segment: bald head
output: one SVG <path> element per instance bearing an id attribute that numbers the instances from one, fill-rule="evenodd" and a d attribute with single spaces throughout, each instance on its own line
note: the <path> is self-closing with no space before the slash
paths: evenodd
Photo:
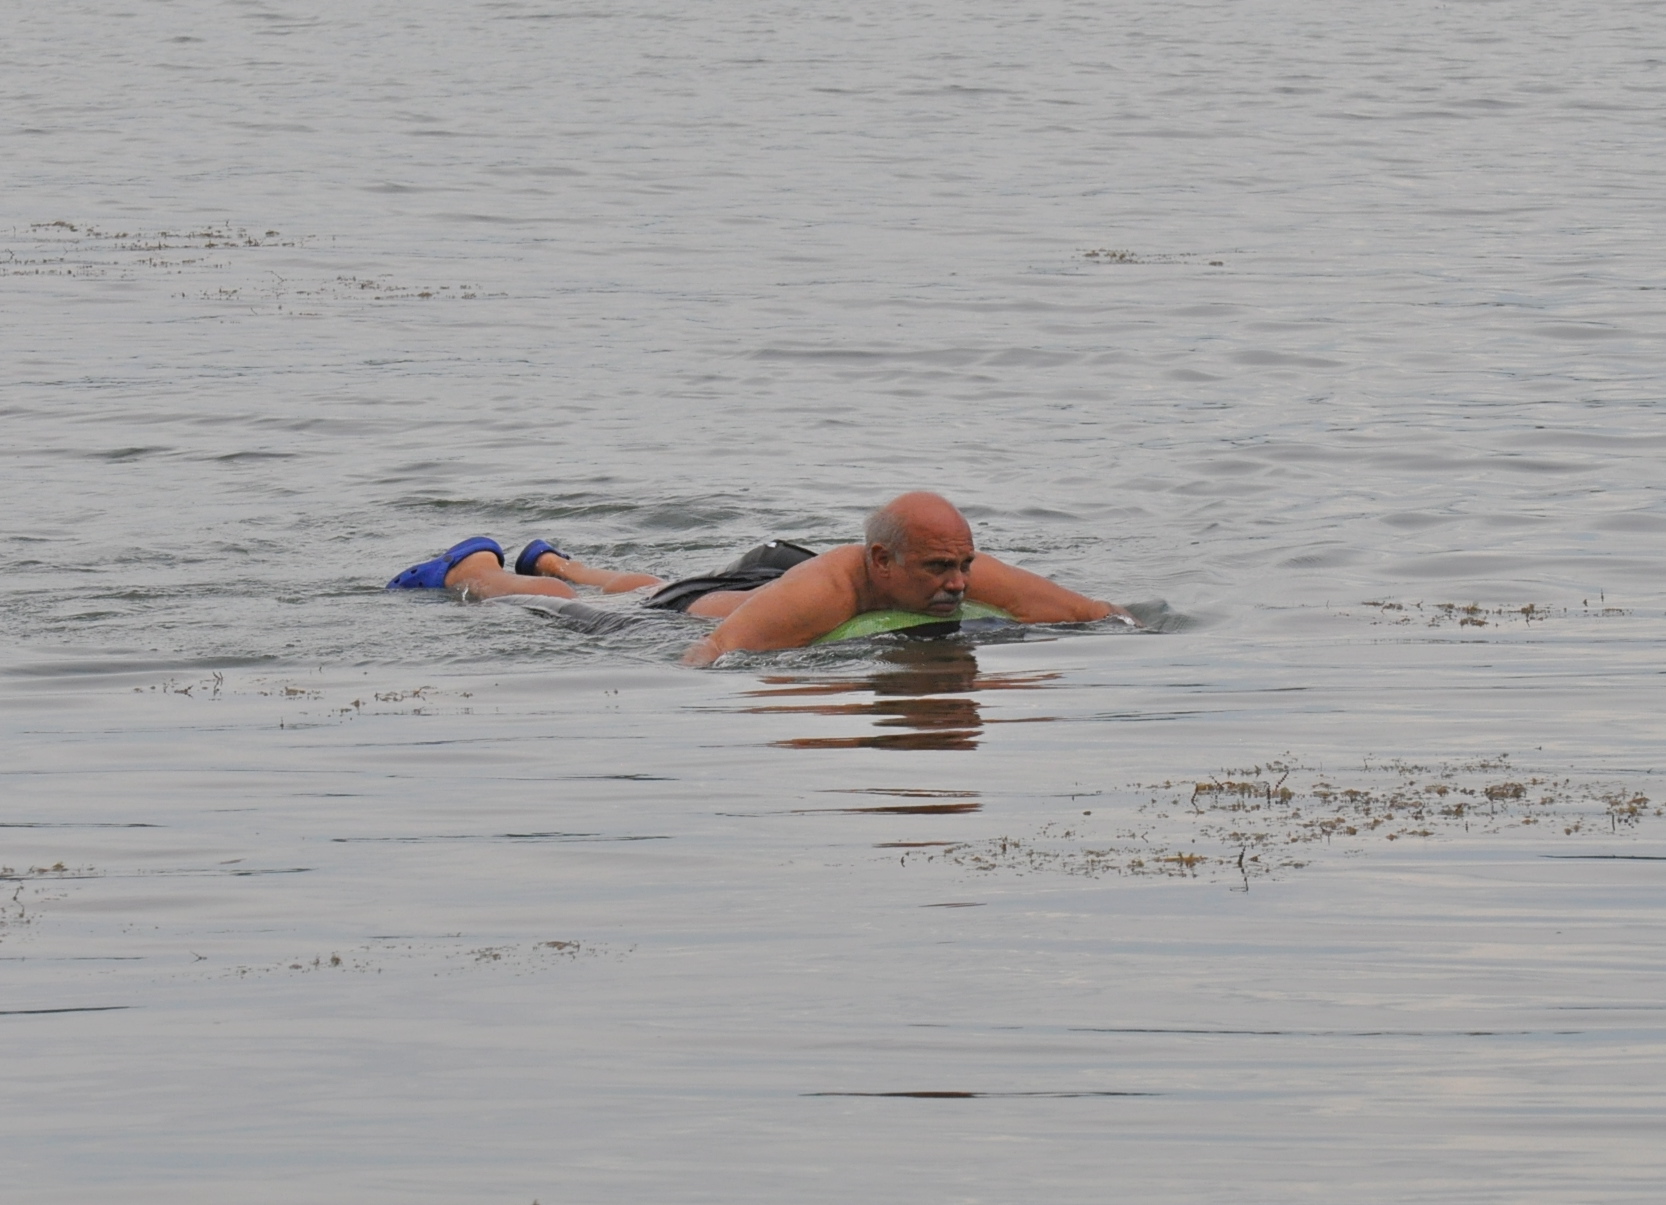
<path id="1" fill-rule="evenodd" d="M 865 526 L 865 542 L 871 551 L 877 543 L 899 559 L 905 557 L 911 547 L 944 542 L 972 541 L 969 524 L 954 505 L 938 494 L 921 491 L 903 494 L 870 515 Z"/>
<path id="2" fill-rule="evenodd" d="M 865 561 L 869 610 L 897 609 L 944 616 L 954 614 L 967 590 L 975 552 L 971 529 L 956 507 L 935 493 L 915 492 L 901 495 L 873 514 L 866 525 Z"/>

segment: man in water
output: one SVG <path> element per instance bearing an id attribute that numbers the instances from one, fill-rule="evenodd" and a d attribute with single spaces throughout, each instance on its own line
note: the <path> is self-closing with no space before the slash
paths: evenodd
<path id="1" fill-rule="evenodd" d="M 685 653 L 684 664 L 705 666 L 731 650 L 763 651 L 807 646 L 860 613 L 895 609 L 951 619 L 964 599 L 998 607 L 1024 623 L 1086 622 L 1112 617 L 1133 627 L 1139 623 L 1126 609 L 1080 595 L 1042 577 L 975 551 L 970 525 L 951 503 L 934 493 L 916 492 L 899 496 L 868 518 L 862 544 L 844 545 L 818 555 L 773 541 L 717 576 L 672 584 L 646 603 L 722 621 Z M 484 538 L 456 546 L 444 557 L 406 571 L 389 588 L 444 585 L 480 598 L 515 594 L 573 597 L 572 583 L 617 592 L 664 584 L 650 575 L 599 570 L 582 564 L 540 540 L 521 553 L 514 573 L 504 570 L 501 549 Z"/>

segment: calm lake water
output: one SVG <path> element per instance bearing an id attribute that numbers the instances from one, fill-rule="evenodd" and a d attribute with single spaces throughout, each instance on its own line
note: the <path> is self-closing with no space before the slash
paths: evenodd
<path id="1" fill-rule="evenodd" d="M 170 1202 L 1653 1202 L 1666 1168 L 1666 802 L 1660 717 L 1666 660 L 1666 12 L 1659 3 L 866 3 L 179 3 L 15 6 L 0 44 L 0 490 L 6 557 L 0 652 L 0 1178 L 20 1200 Z M 592 561 L 682 576 L 774 535 L 823 547 L 855 538 L 868 509 L 905 488 L 938 488 L 962 504 L 984 549 L 1146 614 L 1156 634 L 1037 629 L 999 639 L 749 655 L 701 673 L 676 664 L 698 623 L 665 617 L 596 637 L 530 606 L 382 592 L 390 575 L 467 535 L 551 539 Z"/>

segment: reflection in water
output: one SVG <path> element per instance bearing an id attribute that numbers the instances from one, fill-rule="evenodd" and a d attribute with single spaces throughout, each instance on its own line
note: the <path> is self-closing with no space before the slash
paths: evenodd
<path id="1" fill-rule="evenodd" d="M 924 750 L 975 750 L 984 724 L 976 694 L 991 690 L 1040 689 L 1059 676 L 1055 673 L 980 675 L 974 651 L 962 645 L 925 641 L 885 650 L 881 655 L 883 667 L 859 677 L 781 675 L 762 678 L 766 688 L 747 693 L 754 698 L 816 697 L 870 695 L 866 701 L 765 704 L 746 708 L 749 713 L 833 716 L 873 716 L 875 728 L 905 730 L 853 737 L 803 737 L 774 742 L 779 747 L 806 749 L 853 748 Z"/>
<path id="2" fill-rule="evenodd" d="M 930 815 L 942 815 L 963 814 L 980 811 L 983 807 L 979 802 L 959 802 L 944 804 L 929 804 L 895 805 L 843 808 L 794 809 L 794 814 L 807 814 L 819 812 L 834 812 L 842 814 Z"/>
<path id="3" fill-rule="evenodd" d="M 917 1090 L 919 1091 L 835 1092 L 830 1091 L 802 1093 L 807 1097 L 849 1097 L 935 1099 L 1033 1098 L 1069 1099 L 1074 1098 L 1160 1096 L 1160 1092 L 1079 1090 L 1071 1091 L 997 1091 L 993 1092 L 938 1090 Z"/>

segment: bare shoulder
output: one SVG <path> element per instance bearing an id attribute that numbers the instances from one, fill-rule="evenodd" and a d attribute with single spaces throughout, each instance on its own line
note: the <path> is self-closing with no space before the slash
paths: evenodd
<path id="1" fill-rule="evenodd" d="M 860 544 L 848 544 L 835 547 L 795 566 L 784 575 L 782 580 L 801 574 L 808 576 L 825 576 L 849 582 L 853 590 L 857 588 L 863 574 L 865 547 Z"/>
<path id="2" fill-rule="evenodd" d="M 692 664 L 706 664 L 727 652 L 736 650 L 763 651 L 806 646 L 852 617 L 858 608 L 863 557 L 862 546 L 846 544 L 793 567 L 775 581 L 755 591 L 705 639 L 691 648 L 685 660 Z"/>
<path id="3" fill-rule="evenodd" d="M 967 597 L 1001 608 L 1025 623 L 1082 622 L 1101 619 L 1113 614 L 1127 615 L 1123 608 L 1079 594 L 1035 573 L 1008 564 L 981 551 L 975 559 L 968 577 Z"/>

